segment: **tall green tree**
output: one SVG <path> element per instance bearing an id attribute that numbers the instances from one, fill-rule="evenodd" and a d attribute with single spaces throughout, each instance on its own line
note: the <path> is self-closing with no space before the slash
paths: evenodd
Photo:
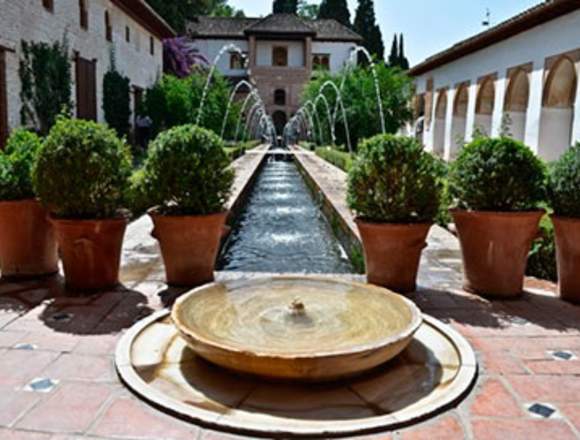
<path id="1" fill-rule="evenodd" d="M 399 51 L 398 38 L 396 34 L 395 33 L 393 40 L 391 48 L 391 51 L 388 60 L 389 65 L 392 67 L 398 66 L 399 60 Z"/>
<path id="2" fill-rule="evenodd" d="M 350 12 L 348 8 L 347 0 L 322 0 L 319 13 L 317 18 L 326 19 L 334 19 L 345 25 L 349 27 L 351 26 L 351 21 Z"/>
<path id="3" fill-rule="evenodd" d="M 363 45 L 369 52 L 380 60 L 384 60 L 384 45 L 380 28 L 377 24 L 373 0 L 359 0 L 354 23 L 354 30 L 362 36 L 364 40 Z"/>
<path id="4" fill-rule="evenodd" d="M 404 37 L 402 33 L 400 34 L 399 43 L 399 48 L 398 55 L 399 67 L 400 67 L 404 70 L 408 70 L 410 66 L 408 60 L 405 55 L 404 44 Z"/>
<path id="5" fill-rule="evenodd" d="M 284 13 L 297 14 L 298 10 L 298 0 L 274 0 L 273 7 L 273 13 Z"/>
<path id="6" fill-rule="evenodd" d="M 319 16 L 320 6 L 314 3 L 310 3 L 306 0 L 298 0 L 298 14 L 300 17 L 312 20 L 316 19 Z"/>

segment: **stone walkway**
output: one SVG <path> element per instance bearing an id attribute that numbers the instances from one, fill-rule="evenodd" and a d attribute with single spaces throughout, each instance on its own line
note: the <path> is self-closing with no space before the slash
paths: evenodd
<path id="1" fill-rule="evenodd" d="M 232 439 L 237 437 L 199 428 L 164 415 L 140 401 L 122 386 L 115 374 L 113 360 L 115 346 L 121 335 L 135 322 L 170 303 L 181 291 L 167 288 L 156 243 L 149 235 L 151 225 L 145 216 L 130 226 L 124 246 L 122 287 L 99 295 L 74 297 L 64 293 L 62 277 L 26 282 L 0 281 L 0 439 L 62 440 L 84 438 L 152 440 L 167 439 Z M 521 300 L 508 302 L 489 301 L 466 293 L 461 288 L 461 264 L 457 240 L 445 230 L 435 228 L 430 237 L 420 273 L 420 290 L 411 297 L 424 311 L 452 325 L 474 345 L 481 365 L 480 377 L 472 394 L 458 408 L 410 429 L 364 438 L 375 439 L 559 439 L 580 439 L 580 309 L 560 301 L 554 294 L 554 285 L 528 279 L 526 295 Z M 322 161 L 315 166 L 329 167 L 326 174 L 331 184 L 345 175 Z M 259 276 L 257 274 L 219 273 L 218 279 Z M 248 164 L 256 160 L 252 154 L 242 159 Z"/>

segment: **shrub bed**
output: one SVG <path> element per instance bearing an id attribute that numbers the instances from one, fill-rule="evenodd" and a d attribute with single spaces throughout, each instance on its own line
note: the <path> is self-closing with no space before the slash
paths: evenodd
<path id="1" fill-rule="evenodd" d="M 41 140 L 37 135 L 29 131 L 22 129 L 18 129 L 13 132 L 8 140 L 4 152 L 0 154 L 0 200 L 7 201 L 30 199 L 35 197 L 32 181 L 32 168 L 41 147 Z"/>
<path id="2" fill-rule="evenodd" d="M 349 171 L 353 163 L 353 159 L 350 153 L 341 151 L 331 147 L 320 147 L 315 149 L 316 155 L 344 171 L 347 172 Z"/>

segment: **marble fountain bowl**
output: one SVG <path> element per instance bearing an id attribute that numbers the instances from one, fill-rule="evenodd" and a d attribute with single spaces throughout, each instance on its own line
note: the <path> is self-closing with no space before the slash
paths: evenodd
<path id="1" fill-rule="evenodd" d="M 393 359 L 408 347 L 423 321 L 422 313 L 412 302 L 401 296 L 381 288 L 363 284 L 313 278 L 278 277 L 224 284 L 214 283 L 196 289 L 183 296 L 175 303 L 171 315 L 176 328 L 189 347 L 199 356 L 212 363 L 236 372 L 270 379 L 312 382 L 326 382 L 353 377 L 373 369 Z"/>

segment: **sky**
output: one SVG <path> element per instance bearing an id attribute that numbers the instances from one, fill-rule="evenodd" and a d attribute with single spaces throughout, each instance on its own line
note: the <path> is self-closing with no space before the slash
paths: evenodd
<path id="1" fill-rule="evenodd" d="M 490 9 L 492 25 L 511 17 L 528 8 L 542 2 L 538 0 L 385 0 L 375 0 L 375 12 L 384 37 L 387 57 L 389 52 L 394 33 L 403 33 L 405 37 L 405 50 L 412 66 L 417 64 L 426 58 L 451 46 L 460 41 L 484 30 L 482 24 L 486 15 L 486 9 Z M 247 16 L 263 16 L 269 14 L 272 8 L 272 0 L 228 0 L 231 5 L 244 10 Z M 357 3 L 357 0 L 348 0 L 353 18 Z M 309 0 L 315 4 L 321 0 Z"/>

